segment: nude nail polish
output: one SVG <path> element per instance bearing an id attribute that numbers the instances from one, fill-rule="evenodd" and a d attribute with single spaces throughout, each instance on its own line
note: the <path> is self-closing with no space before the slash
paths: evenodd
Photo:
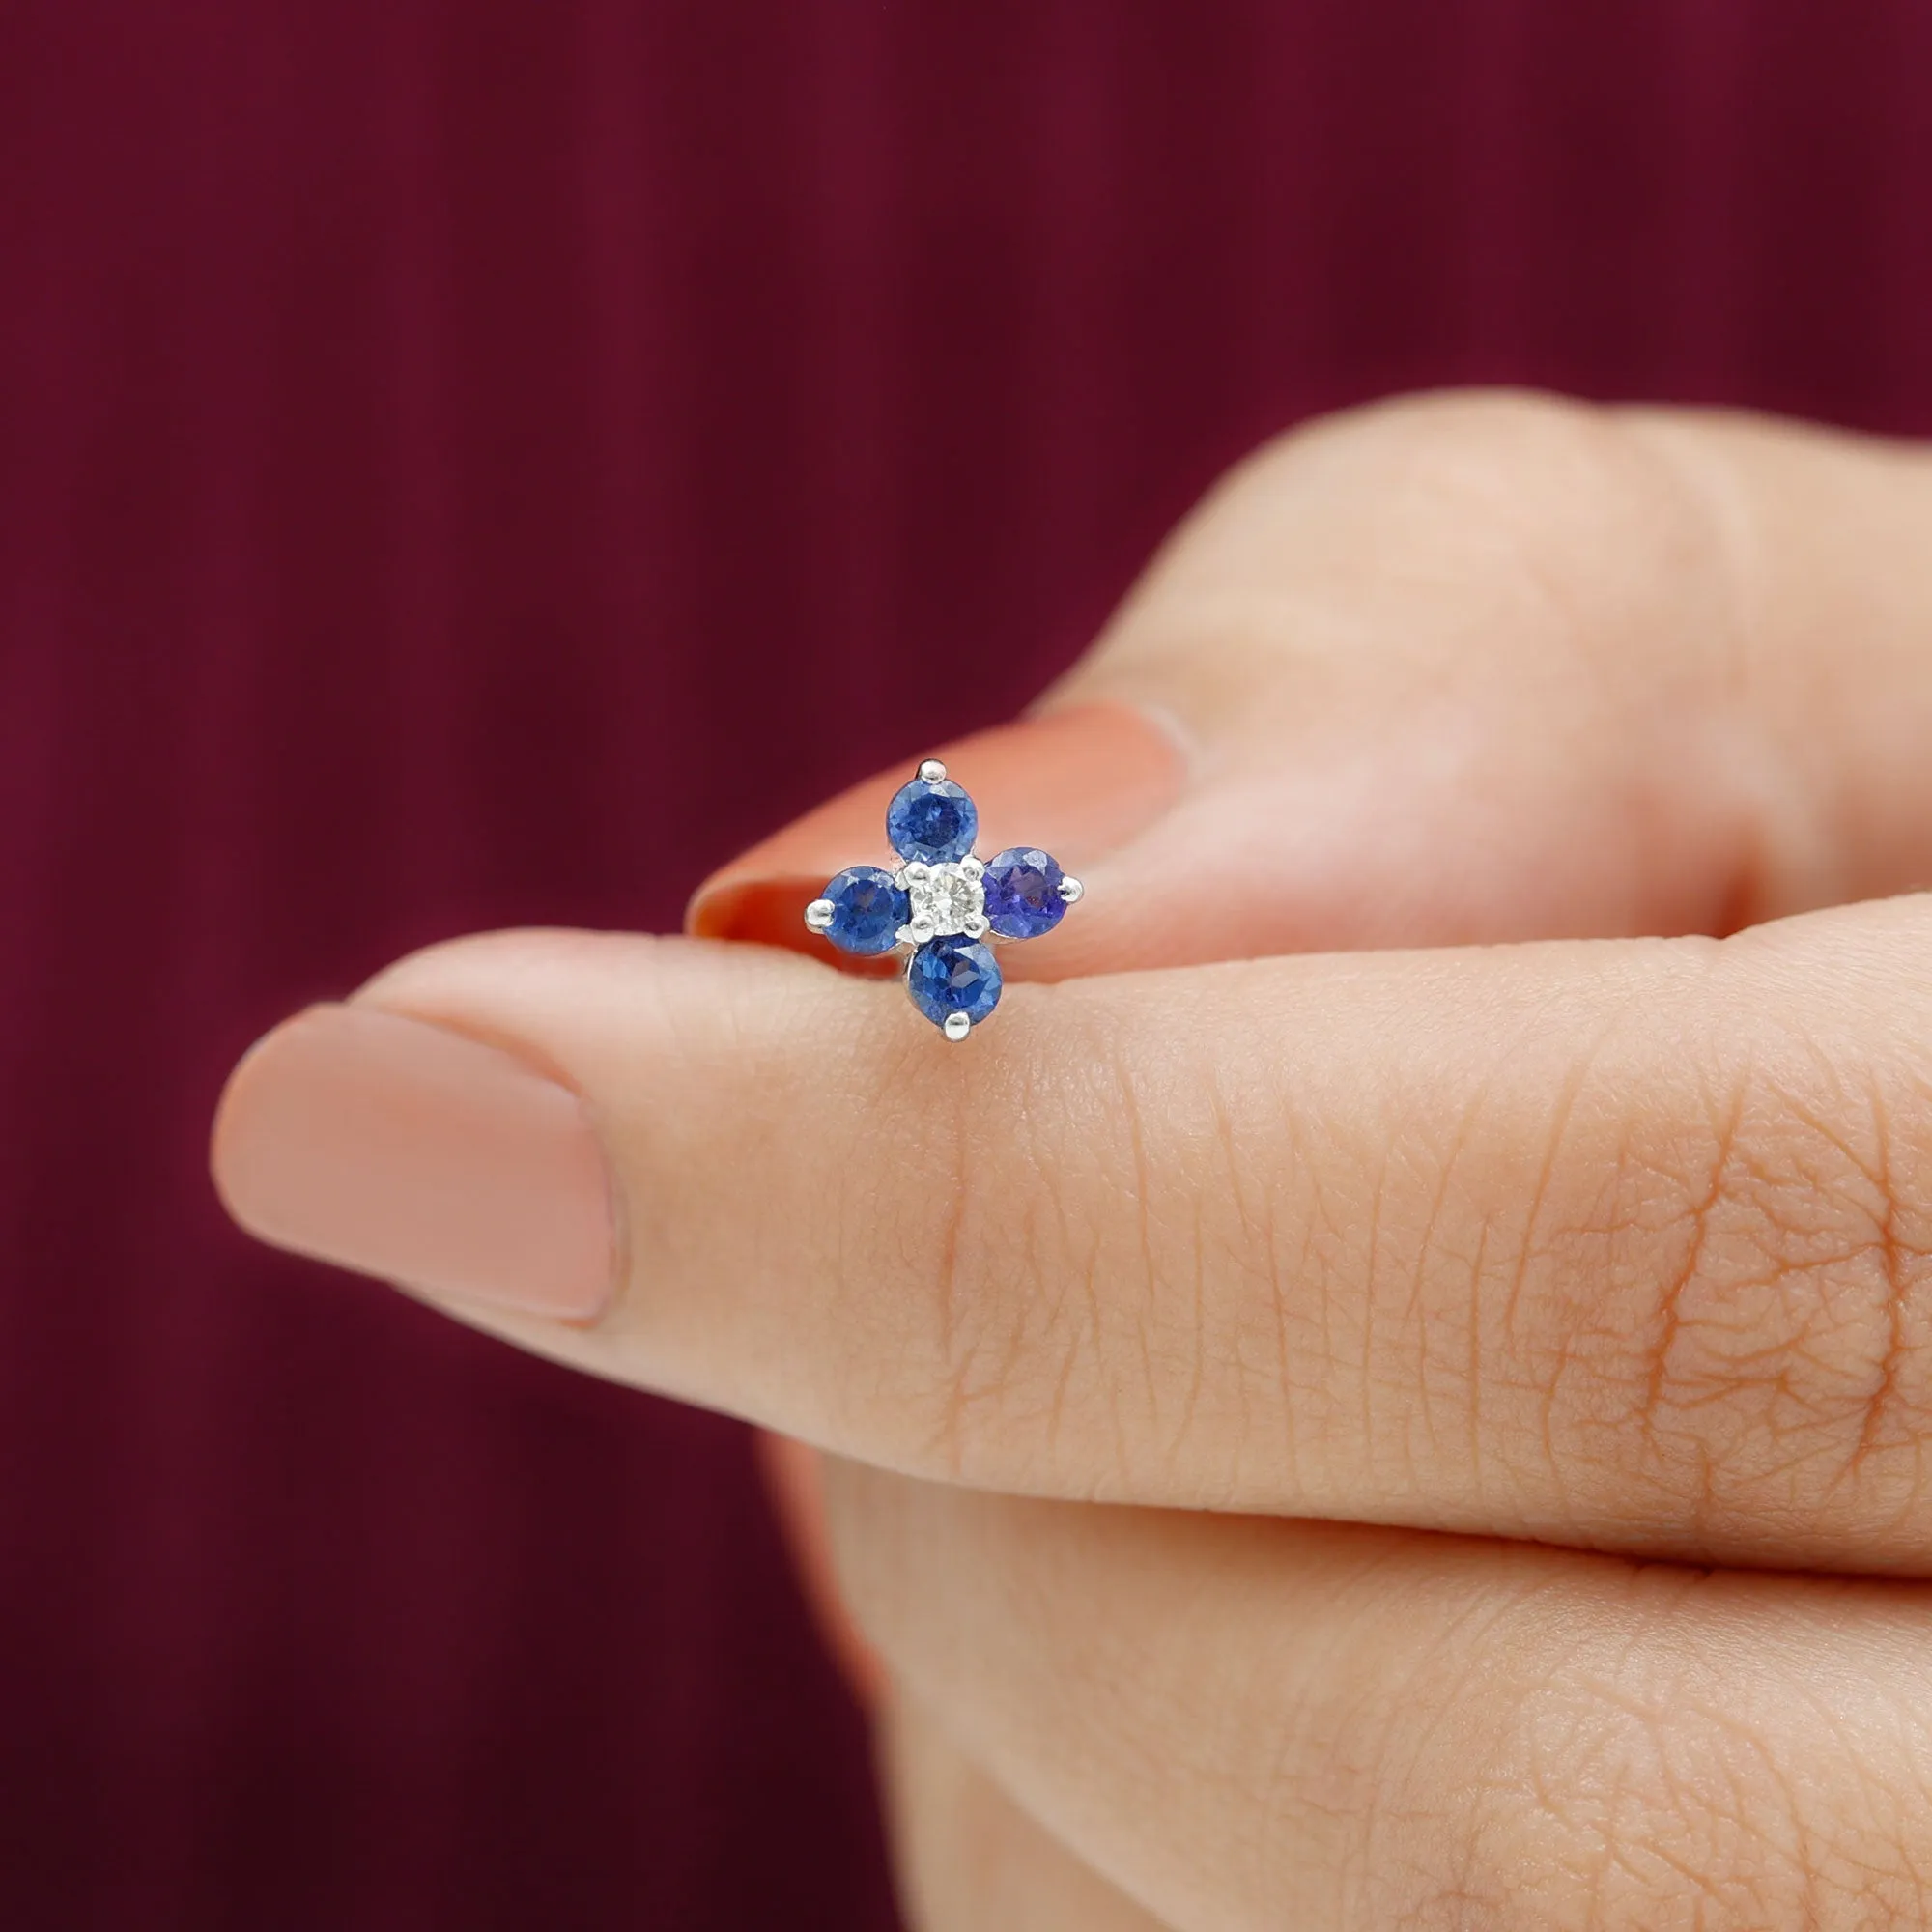
<path id="1" fill-rule="evenodd" d="M 230 1212 L 245 1230 L 273 1245 L 436 1294 L 581 1321 L 599 1313 L 611 1292 L 613 1247 L 611 1188 L 597 1137 L 577 1094 L 507 1052 L 441 1027 L 366 1007 L 323 1004 L 298 1014 L 260 1040 L 232 1074 L 217 1115 L 211 1156 L 215 1184 Z"/>

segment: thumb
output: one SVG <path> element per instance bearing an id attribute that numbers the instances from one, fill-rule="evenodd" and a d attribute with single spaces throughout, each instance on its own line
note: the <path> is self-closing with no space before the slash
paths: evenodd
<path id="1" fill-rule="evenodd" d="M 1334 418 L 1277 440 L 1233 471 L 1174 535 L 1087 657 L 1020 723 L 908 755 L 746 853 L 700 887 L 687 920 L 694 933 L 823 950 L 803 927 L 803 909 L 838 868 L 884 854 L 884 807 L 914 757 L 934 752 L 978 801 L 988 846 L 1042 845 L 1088 885 L 1080 918 L 1012 954 L 1011 972 L 1046 978 L 1311 949 L 1707 931 L 1908 886 L 1925 873 L 1932 784 L 1918 750 L 1932 720 L 1932 681 L 1913 673 L 1932 585 L 1903 560 L 1932 553 L 1932 478 L 1920 457 L 1806 429 L 1675 411 L 1610 412 L 1521 395 L 1406 400 Z M 1819 644 L 1828 612 L 1832 677 L 1826 689 Z"/>

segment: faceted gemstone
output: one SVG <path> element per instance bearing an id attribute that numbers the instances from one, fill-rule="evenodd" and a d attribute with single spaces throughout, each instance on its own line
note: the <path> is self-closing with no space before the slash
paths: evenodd
<path id="1" fill-rule="evenodd" d="M 833 917 L 824 936 L 846 952 L 862 954 L 877 954 L 893 950 L 899 927 L 907 922 L 909 897 L 891 873 L 877 867 L 860 866 L 845 869 L 830 881 L 822 896 L 833 905 Z"/>
<path id="2" fill-rule="evenodd" d="M 1002 985 L 1001 972 L 990 950 L 982 944 L 954 936 L 926 941 L 913 955 L 907 973 L 907 991 L 918 1009 L 936 1025 L 943 1026 L 951 1014 L 963 1011 L 974 1026 L 985 1019 L 998 1004 Z"/>
<path id="3" fill-rule="evenodd" d="M 965 934 L 969 919 L 977 919 L 983 913 L 984 895 L 980 879 L 968 875 L 957 864 L 933 866 L 922 876 L 913 876 L 908 883 L 911 923 L 929 927 L 932 936 Z"/>
<path id="4" fill-rule="evenodd" d="M 1003 852 L 987 864 L 983 879 L 984 909 L 991 930 L 1006 938 L 1030 938 L 1052 930 L 1067 908 L 1060 894 L 1064 872 L 1048 854 L 1036 848 L 1013 848 Z"/>
<path id="5" fill-rule="evenodd" d="M 893 848 L 905 860 L 935 864 L 957 861 L 970 853 L 978 828 L 977 810 L 966 791 L 954 781 L 916 779 L 895 794 L 888 810 L 887 834 Z"/>

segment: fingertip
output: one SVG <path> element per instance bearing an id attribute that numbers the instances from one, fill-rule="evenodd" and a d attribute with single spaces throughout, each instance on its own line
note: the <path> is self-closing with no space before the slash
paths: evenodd
<path id="1" fill-rule="evenodd" d="M 287 1040 L 310 1024 L 319 1008 L 311 1006 L 279 1021 L 247 1047 L 226 1076 L 210 1125 L 208 1151 L 209 1175 L 219 1204 L 238 1227 L 258 1239 L 274 1239 L 264 1226 L 251 1173 L 256 1137 L 253 1131 L 263 1069 L 283 1048 Z"/>
<path id="2" fill-rule="evenodd" d="M 211 1168 L 217 1194 L 239 1227 L 268 1244 L 427 1293 L 569 1321 L 592 1320 L 607 1304 L 614 1280 L 613 1199 L 598 1138 L 578 1094 L 508 1051 L 446 1027 L 369 1007 L 319 1004 L 266 1034 L 236 1066 L 218 1105 L 211 1138 Z"/>
<path id="3" fill-rule="evenodd" d="M 1022 720 L 952 742 L 935 753 L 975 798 L 981 818 L 979 848 L 989 855 L 1010 845 L 1041 846 L 1078 874 L 1131 839 L 1174 805 L 1185 781 L 1185 759 L 1172 731 L 1139 706 L 1106 700 Z M 803 926 L 804 910 L 832 875 L 846 866 L 890 859 L 883 832 L 887 806 L 912 766 L 909 757 L 852 787 L 731 861 L 698 887 L 686 911 L 685 930 L 693 936 L 778 946 L 821 956 L 827 950 Z"/>

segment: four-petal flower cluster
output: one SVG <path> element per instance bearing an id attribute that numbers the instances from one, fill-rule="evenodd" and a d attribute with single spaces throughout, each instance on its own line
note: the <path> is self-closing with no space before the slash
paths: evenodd
<path id="1" fill-rule="evenodd" d="M 973 854 L 979 815 L 972 800 L 937 760 L 926 760 L 888 807 L 886 836 L 903 863 L 896 872 L 875 866 L 855 866 L 837 874 L 805 912 L 808 928 L 855 954 L 879 954 L 909 948 L 905 983 L 913 1004 L 952 1040 L 960 1040 L 992 1012 L 1000 997 L 1003 977 L 988 941 L 1030 938 L 1051 930 L 1083 891 L 1043 850 L 1011 847 L 984 863 Z"/>

